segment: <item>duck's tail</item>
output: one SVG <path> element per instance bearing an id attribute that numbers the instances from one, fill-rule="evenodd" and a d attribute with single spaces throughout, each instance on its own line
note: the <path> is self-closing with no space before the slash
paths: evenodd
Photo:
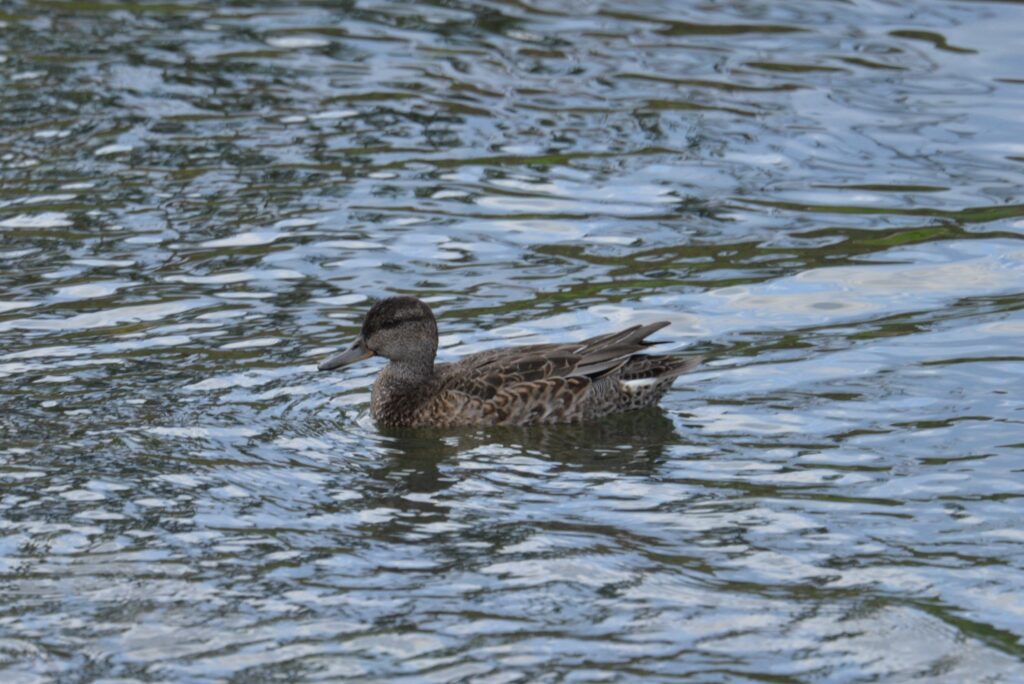
<path id="1" fill-rule="evenodd" d="M 669 383 L 677 377 L 694 369 L 703 362 L 704 357 L 700 356 L 681 357 L 677 356 L 635 356 L 623 366 L 618 377 L 619 382 L 628 387 L 650 387 Z"/>

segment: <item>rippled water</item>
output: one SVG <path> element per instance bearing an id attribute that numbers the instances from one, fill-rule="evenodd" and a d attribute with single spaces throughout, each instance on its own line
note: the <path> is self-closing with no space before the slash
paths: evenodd
<path id="1" fill-rule="evenodd" d="M 0 672 L 3 682 L 66 681 L 865 681 L 1019 681 L 1024 662 L 1024 240 L 1024 5 L 1007 2 L 689 2 L 565 0 L 300 3 L 7 1 L 0 6 Z M 711 355 L 703 370 L 680 380 L 661 409 L 583 427 L 391 433 L 376 430 L 366 413 L 375 364 L 316 374 L 315 362 L 350 338 L 372 299 L 412 291 L 439 311 L 445 359 L 504 343 L 583 338 L 638 321 L 671 320 L 661 339 Z"/>

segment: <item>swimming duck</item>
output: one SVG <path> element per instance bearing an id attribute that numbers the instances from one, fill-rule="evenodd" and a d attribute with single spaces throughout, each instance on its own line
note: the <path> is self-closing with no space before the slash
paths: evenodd
<path id="1" fill-rule="evenodd" d="M 645 338 L 670 323 L 663 321 L 633 327 L 578 342 L 546 344 L 500 348 L 469 355 L 455 362 L 435 364 L 438 341 L 437 321 L 429 306 L 413 296 L 396 296 L 379 301 L 367 312 L 359 335 L 347 350 L 320 363 L 319 370 L 334 370 L 378 354 L 390 361 L 373 383 L 371 414 L 381 427 L 446 427 L 478 425 L 515 425 L 589 421 L 610 414 L 652 406 L 658 402 L 678 376 L 696 367 L 702 358 L 642 354 L 653 343 Z"/>

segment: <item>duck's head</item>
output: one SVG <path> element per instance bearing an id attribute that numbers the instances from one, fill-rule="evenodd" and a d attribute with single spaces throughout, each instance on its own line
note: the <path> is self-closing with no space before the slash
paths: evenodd
<path id="1" fill-rule="evenodd" d="M 360 334 L 348 349 L 319 363 L 318 370 L 334 370 L 375 355 L 381 356 L 392 361 L 418 364 L 433 364 L 438 344 L 438 334 L 436 320 L 429 306 L 415 297 L 407 296 L 386 298 L 376 303 L 365 316 Z"/>

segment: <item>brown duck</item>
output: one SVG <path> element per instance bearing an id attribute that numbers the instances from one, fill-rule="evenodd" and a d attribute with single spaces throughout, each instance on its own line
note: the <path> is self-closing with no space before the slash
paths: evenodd
<path id="1" fill-rule="evenodd" d="M 699 365 L 701 357 L 653 356 L 641 353 L 655 342 L 645 341 L 650 334 L 670 324 L 666 321 L 636 326 L 578 342 L 509 347 L 472 354 L 452 363 L 434 364 L 439 339 L 436 320 L 429 306 L 413 296 L 385 298 L 368 311 L 359 336 L 347 350 L 320 363 L 319 370 L 333 370 L 377 354 L 390 362 L 378 375 L 372 390 L 372 416 L 383 427 L 445 427 L 475 425 L 524 425 L 540 423 L 580 422 L 656 404 L 671 386 L 673 379 Z"/>

